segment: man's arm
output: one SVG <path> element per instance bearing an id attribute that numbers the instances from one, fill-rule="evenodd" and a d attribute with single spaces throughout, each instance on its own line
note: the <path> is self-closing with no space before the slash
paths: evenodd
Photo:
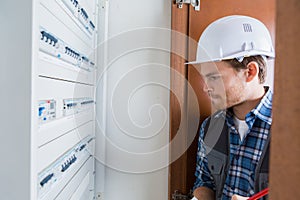
<path id="1" fill-rule="evenodd" d="M 199 187 L 194 190 L 193 195 L 199 200 L 215 200 L 215 195 L 213 190 L 207 187 L 202 187 L 204 186 L 200 187 Z"/>
<path id="2" fill-rule="evenodd" d="M 194 191 L 193 193 L 195 197 L 199 200 L 215 200 L 215 191 L 214 193 L 215 186 L 213 178 L 208 167 L 208 165 L 206 155 L 206 151 L 204 143 L 204 134 L 205 136 L 204 129 L 205 126 L 208 121 L 208 119 L 206 119 L 202 124 L 200 130 L 198 145 L 197 158 L 196 170 L 195 172 L 196 180 L 194 186 Z"/>

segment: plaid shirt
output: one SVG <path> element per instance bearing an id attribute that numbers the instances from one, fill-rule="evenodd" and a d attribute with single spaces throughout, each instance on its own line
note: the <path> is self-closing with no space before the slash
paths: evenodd
<path id="1" fill-rule="evenodd" d="M 255 169 L 263 150 L 266 141 L 270 131 L 272 120 L 271 116 L 272 106 L 272 91 L 269 89 L 264 96 L 258 105 L 246 115 L 245 119 L 249 129 L 244 139 L 241 142 L 239 134 L 234 125 L 233 114 L 231 110 L 227 108 L 227 112 L 222 111 L 213 116 L 217 117 L 226 116 L 226 122 L 229 128 L 230 140 L 230 165 L 228 174 L 226 178 L 223 193 L 222 200 L 231 200 L 232 195 L 237 194 L 244 196 L 252 196 L 254 193 L 254 187 Z M 205 148 L 203 144 L 204 128 L 207 122 L 207 118 L 201 126 L 198 145 L 197 160 L 196 173 L 195 171 L 196 181 L 194 187 L 194 189 L 201 186 L 205 186 L 215 190 L 215 184 L 212 176 L 211 176 L 207 161 Z"/>

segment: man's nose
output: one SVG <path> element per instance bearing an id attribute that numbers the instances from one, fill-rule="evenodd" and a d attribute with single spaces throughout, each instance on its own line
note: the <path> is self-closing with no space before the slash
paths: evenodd
<path id="1" fill-rule="evenodd" d="M 212 88 L 210 87 L 205 83 L 204 83 L 203 87 L 203 91 L 208 93 L 211 92 L 212 92 Z"/>

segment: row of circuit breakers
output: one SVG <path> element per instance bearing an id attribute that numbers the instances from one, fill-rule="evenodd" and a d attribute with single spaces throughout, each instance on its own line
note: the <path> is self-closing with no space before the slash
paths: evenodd
<path id="1" fill-rule="evenodd" d="M 75 23 L 82 23 L 79 26 L 85 30 L 87 30 L 91 37 L 95 30 L 95 26 L 94 24 L 89 18 L 88 14 L 84 8 L 79 4 L 77 0 L 61 0 L 68 10 L 67 12 L 69 12 L 72 14 L 74 18 L 73 18 Z"/>
<path id="2" fill-rule="evenodd" d="M 94 62 L 90 61 L 87 57 L 64 42 L 57 37 L 53 34 L 46 30 L 42 28 L 41 28 L 40 32 L 41 36 L 40 41 L 40 49 L 41 51 L 58 58 L 75 66 L 85 70 L 90 71 L 94 68 Z"/>
<path id="3" fill-rule="evenodd" d="M 63 116 L 68 116 L 70 115 L 79 113 L 93 108 L 94 102 L 94 100 L 90 98 L 78 98 L 74 99 L 64 99 L 63 102 L 63 109 L 62 107 L 63 112 Z M 52 120 L 56 119 L 56 101 L 53 99 L 49 100 L 43 100 L 39 101 L 38 114 L 39 122 L 40 124 L 48 122 Z"/>
<path id="4" fill-rule="evenodd" d="M 56 161 L 41 172 L 38 176 L 38 199 L 55 199 L 56 194 L 51 193 L 51 189 L 57 188 L 62 189 L 66 183 L 68 183 L 74 174 L 86 163 L 88 159 L 92 157 L 92 153 L 88 147 L 89 143 L 95 138 L 89 137 L 85 138 L 79 143 L 72 148 L 62 156 L 56 160 Z"/>
<path id="5" fill-rule="evenodd" d="M 80 171 L 93 171 L 93 160 L 93 151 L 90 147 L 95 138 L 91 135 L 89 135 L 84 138 L 80 139 L 80 142 L 70 148 L 48 166 L 38 173 L 38 190 L 37 199 L 45 200 L 58 199 L 57 196 L 74 179 L 76 173 L 80 173 Z M 55 58 L 69 66 L 82 70 L 88 73 L 93 73 L 95 69 L 95 63 L 86 55 L 73 47 L 72 45 L 65 42 L 55 34 L 55 30 L 48 30 L 41 25 L 39 28 L 40 33 L 39 46 L 39 51 Z M 66 98 L 57 100 L 53 98 L 38 100 L 38 112 L 37 114 L 39 126 L 52 123 L 52 121 L 59 120 L 57 112 L 62 112 L 62 118 L 85 112 L 94 112 L 95 101 L 90 97 L 83 97 L 79 98 Z M 64 11 L 72 20 L 76 26 L 80 28 L 87 37 L 92 41 L 96 32 L 94 23 L 85 8 L 76 0 L 56 0 L 56 1 Z M 77 182 L 82 182 L 85 180 L 78 180 Z M 60 81 L 64 81 L 62 78 Z"/>
<path id="6" fill-rule="evenodd" d="M 91 61 L 83 54 L 72 47 L 71 45 L 67 44 L 62 40 L 49 31 L 44 29 L 43 27 L 40 27 L 40 50 L 44 52 L 69 63 L 75 66 L 83 69 L 89 71 L 94 68 L 95 62 Z M 65 6 L 68 10 L 67 12 L 71 12 L 73 16 L 73 21 L 82 29 L 86 32 L 88 36 L 92 37 L 95 30 L 95 26 L 93 22 L 89 18 L 87 13 L 84 8 L 80 6 L 77 0 L 62 0 Z"/>

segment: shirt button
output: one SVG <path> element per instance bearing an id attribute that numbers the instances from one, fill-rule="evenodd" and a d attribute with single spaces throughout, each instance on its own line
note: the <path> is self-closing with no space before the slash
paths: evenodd
<path id="1" fill-rule="evenodd" d="M 237 156 L 236 154 L 235 158 L 238 162 L 240 156 L 238 154 Z"/>

